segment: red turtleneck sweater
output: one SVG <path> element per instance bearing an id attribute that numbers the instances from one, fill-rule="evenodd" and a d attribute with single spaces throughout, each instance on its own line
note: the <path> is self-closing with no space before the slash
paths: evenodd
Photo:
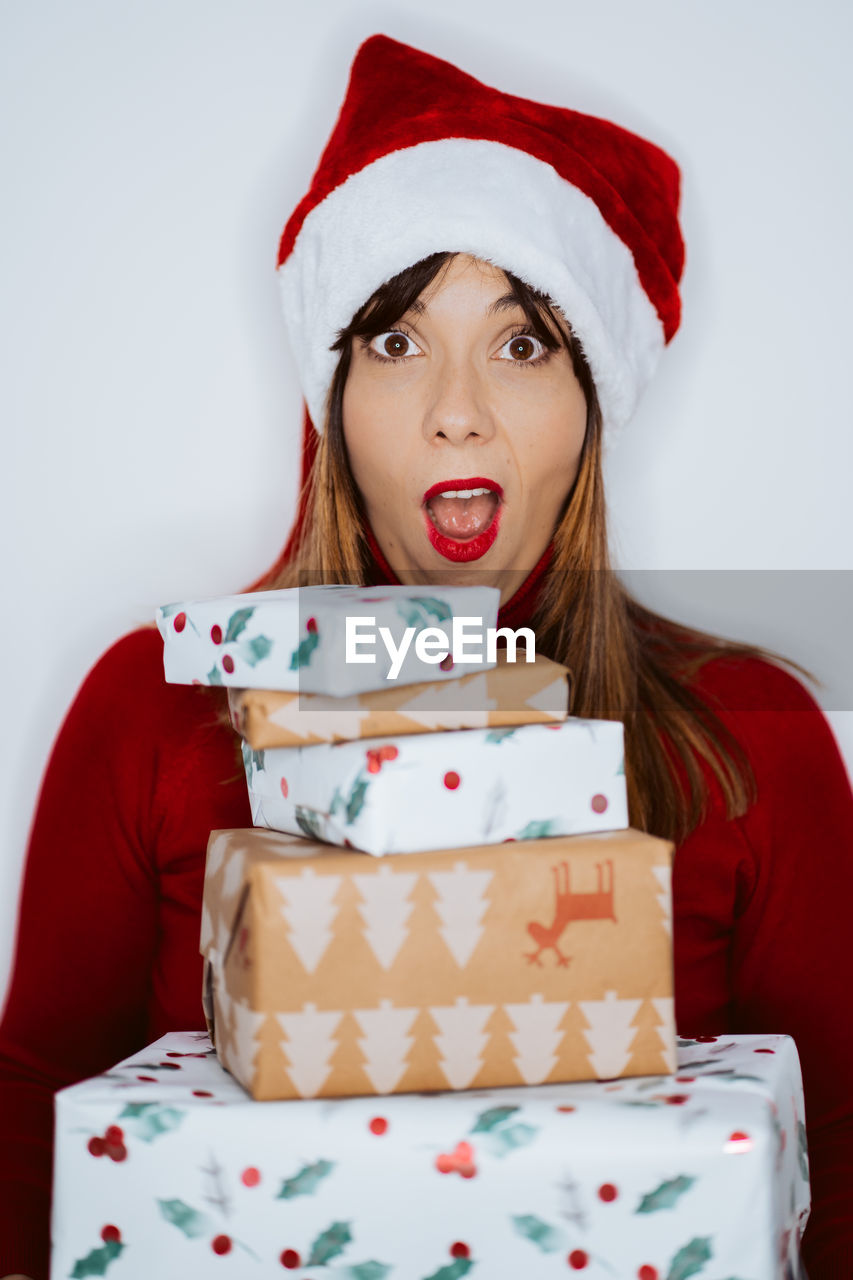
<path id="1" fill-rule="evenodd" d="M 222 721 L 222 691 L 165 684 L 161 641 L 154 629 L 124 637 L 103 656 L 83 684 L 53 748 L 34 821 L 26 864 L 15 969 L 0 1036 L 0 1274 L 18 1271 L 46 1280 L 53 1090 L 100 1071 L 169 1030 L 203 1028 L 199 934 L 205 851 L 209 830 L 252 824 L 236 737 Z M 695 686 L 731 727 L 750 755 L 760 796 L 744 818 L 726 822 L 716 801 L 708 819 L 678 848 L 674 877 L 676 1019 L 681 1034 L 769 1031 L 794 1035 L 804 1069 L 814 1204 L 805 1244 L 810 1280 L 853 1276 L 853 1030 L 848 1007 L 853 964 L 849 945 L 849 911 L 853 896 L 853 797 L 837 747 L 822 714 L 799 683 L 769 663 L 727 659 L 707 664 Z M 517 626 L 528 617 L 548 554 L 500 616 L 500 624 Z"/>

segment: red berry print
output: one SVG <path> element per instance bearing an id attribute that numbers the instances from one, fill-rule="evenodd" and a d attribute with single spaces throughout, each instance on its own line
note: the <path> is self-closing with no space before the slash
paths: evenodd
<path id="1" fill-rule="evenodd" d="M 393 761 L 398 757 L 399 753 L 397 746 L 390 744 L 385 744 L 379 748 L 379 757 L 381 761 Z"/>
<path id="2" fill-rule="evenodd" d="M 105 1146 L 106 1155 L 115 1162 L 122 1162 L 126 1159 L 128 1154 L 127 1149 L 122 1143 L 113 1144 L 108 1142 Z"/>
<path id="3" fill-rule="evenodd" d="M 762 1054 L 775 1054 L 775 1050 L 768 1048 L 759 1048 L 754 1050 L 755 1053 Z"/>
<path id="4" fill-rule="evenodd" d="M 232 1248 L 232 1242 L 229 1236 L 222 1234 L 215 1237 L 211 1243 L 211 1247 L 214 1253 L 221 1256 L 229 1253 Z"/>
<path id="5" fill-rule="evenodd" d="M 368 1126 L 371 1133 L 377 1136 L 383 1136 L 387 1131 L 389 1126 L 388 1121 L 385 1117 L 378 1116 L 371 1119 Z"/>
<path id="6" fill-rule="evenodd" d="M 449 771 L 445 773 L 443 781 L 446 788 L 450 790 L 454 790 L 458 788 L 461 780 L 459 774 L 454 771 Z"/>
<path id="7" fill-rule="evenodd" d="M 435 1166 L 438 1171 L 444 1174 L 456 1172 L 466 1179 L 474 1177 L 477 1171 L 473 1158 L 474 1154 L 473 1147 L 468 1142 L 460 1141 L 452 1153 L 440 1153 L 436 1159 Z"/>
<path id="8" fill-rule="evenodd" d="M 95 1136 L 90 1139 L 87 1145 L 87 1149 L 92 1156 L 99 1157 L 105 1155 L 105 1144 L 103 1139 Z"/>
<path id="9" fill-rule="evenodd" d="M 306 623 L 306 630 L 311 634 L 316 634 L 318 629 L 315 617 L 310 617 Z"/>
<path id="10" fill-rule="evenodd" d="M 453 670 L 454 662 L 450 653 L 449 653 L 440 661 L 439 666 L 441 670 L 448 671 Z"/>
<path id="11" fill-rule="evenodd" d="M 587 1267 L 589 1260 L 588 1254 L 583 1249 L 575 1249 L 568 1256 L 568 1263 L 571 1268 L 575 1270 L 581 1270 Z"/>
<path id="12" fill-rule="evenodd" d="M 674 1078 L 677 1083 L 688 1084 L 695 1082 L 695 1077 L 685 1076 L 678 1076 Z"/>
<path id="13" fill-rule="evenodd" d="M 672 1094 L 662 1096 L 662 1101 L 669 1105 L 682 1105 L 689 1101 L 689 1095 L 685 1094 Z"/>
<path id="14" fill-rule="evenodd" d="M 285 1249 L 280 1256 L 281 1265 L 286 1269 L 296 1269 L 300 1267 L 301 1263 L 300 1255 L 296 1250 L 290 1249 Z"/>
<path id="15" fill-rule="evenodd" d="M 719 1038 L 715 1035 L 698 1035 L 692 1038 L 698 1043 L 715 1043 Z"/>
<path id="16" fill-rule="evenodd" d="M 638 1280 L 659 1280 L 659 1273 L 656 1267 L 648 1264 L 643 1264 L 638 1270 L 637 1274 Z"/>
<path id="17" fill-rule="evenodd" d="M 218 624 L 214 624 L 211 629 L 210 636 L 213 643 L 217 645 L 221 644 L 222 640 L 222 629 Z"/>
<path id="18" fill-rule="evenodd" d="M 184 612 L 180 612 L 173 618 L 173 625 L 174 629 L 177 633 L 181 633 L 184 629 L 186 625 L 186 615 Z"/>
<path id="19" fill-rule="evenodd" d="M 109 1144 L 119 1144 L 123 1142 L 124 1134 L 122 1129 L 116 1125 L 110 1125 L 106 1130 L 104 1136 L 105 1142 Z"/>
<path id="20" fill-rule="evenodd" d="M 456 1241 L 452 1244 L 449 1251 L 451 1257 L 456 1258 L 469 1259 L 471 1255 L 471 1251 L 469 1246 L 463 1242 Z"/>
<path id="21" fill-rule="evenodd" d="M 192 1092 L 193 1096 L 209 1098 L 214 1096 L 212 1092 L 204 1090 L 193 1090 Z"/>
<path id="22" fill-rule="evenodd" d="M 555 1108 L 560 1113 L 571 1113 L 575 1112 L 576 1108 L 574 1105 L 560 1105 Z"/>
<path id="23" fill-rule="evenodd" d="M 605 1183 L 600 1186 L 598 1190 L 598 1196 L 601 1201 L 607 1203 L 614 1201 L 618 1195 L 618 1191 L 615 1185 L 609 1183 Z"/>
<path id="24" fill-rule="evenodd" d="M 378 750 L 374 748 L 366 750 L 366 757 L 367 761 L 366 768 L 368 773 L 372 774 L 376 774 L 380 772 L 382 761 Z"/>
<path id="25" fill-rule="evenodd" d="M 261 1181 L 261 1173 L 256 1167 L 247 1167 L 240 1175 L 242 1183 L 248 1188 L 256 1187 Z"/>
<path id="26" fill-rule="evenodd" d="M 222 658 L 222 666 L 225 671 L 230 674 L 234 672 L 234 662 L 232 656 L 227 654 Z"/>
<path id="27" fill-rule="evenodd" d="M 136 1079 L 140 1082 L 151 1083 L 157 1083 L 156 1078 L 146 1075 L 138 1075 Z"/>
<path id="28" fill-rule="evenodd" d="M 280 788 L 282 796 L 286 799 L 288 797 L 289 789 L 288 784 L 286 778 L 282 777 L 280 781 Z"/>
<path id="29" fill-rule="evenodd" d="M 600 793 L 598 793 L 592 797 L 591 804 L 592 811 L 598 814 L 604 813 L 608 807 L 608 802 L 607 797 Z"/>
<path id="30" fill-rule="evenodd" d="M 121 1233 L 118 1227 L 108 1224 L 103 1227 L 101 1233 L 102 1240 L 106 1243 L 119 1243 L 121 1240 Z"/>

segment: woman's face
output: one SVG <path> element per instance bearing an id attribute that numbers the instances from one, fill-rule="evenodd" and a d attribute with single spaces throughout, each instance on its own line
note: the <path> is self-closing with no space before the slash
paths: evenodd
<path id="1" fill-rule="evenodd" d="M 550 351 L 530 332 L 527 320 L 500 269 L 466 255 L 455 255 L 394 327 L 367 342 L 355 338 L 343 400 L 343 429 L 351 467 L 372 528 L 387 561 L 403 583 L 470 581 L 500 586 L 504 602 L 545 551 L 577 474 L 585 434 L 587 405 L 566 347 Z"/>

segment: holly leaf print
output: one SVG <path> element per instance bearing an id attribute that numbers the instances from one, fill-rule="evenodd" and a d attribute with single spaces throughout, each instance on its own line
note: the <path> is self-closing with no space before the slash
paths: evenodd
<path id="1" fill-rule="evenodd" d="M 712 1256 L 712 1251 L 710 1245 L 710 1238 L 696 1237 L 681 1248 L 674 1257 L 666 1276 L 666 1280 L 685 1280 L 699 1272 Z"/>
<path id="2" fill-rule="evenodd" d="M 554 825 L 554 819 L 546 819 L 544 820 L 533 820 L 527 823 L 525 827 L 517 833 L 517 839 L 521 840 L 536 839 L 548 836 L 552 833 L 552 829 Z"/>
<path id="3" fill-rule="evenodd" d="M 695 1178 L 683 1174 L 673 1179 L 665 1181 L 654 1190 L 643 1195 L 635 1212 L 644 1214 L 674 1207 L 680 1198 L 695 1183 Z"/>
<path id="4" fill-rule="evenodd" d="M 616 776 L 625 776 L 625 768 L 624 755 L 621 760 L 618 768 L 616 771 Z"/>
<path id="5" fill-rule="evenodd" d="M 230 643 L 234 641 L 241 635 L 254 612 L 254 607 L 248 607 L 236 611 L 230 617 L 224 638 L 223 643 Z"/>
<path id="6" fill-rule="evenodd" d="M 345 1277 L 349 1280 L 382 1280 L 391 1273 L 393 1267 L 373 1260 L 335 1270 L 335 1275 Z"/>
<path id="7" fill-rule="evenodd" d="M 369 784 L 368 778 L 362 770 L 357 777 L 347 800 L 345 812 L 347 823 L 353 823 L 359 816 L 366 801 L 366 794 Z"/>
<path id="8" fill-rule="evenodd" d="M 322 1159 L 314 1163 L 303 1166 L 296 1175 L 283 1181 L 281 1188 L 276 1198 L 285 1199 L 291 1199 L 301 1195 L 311 1195 L 315 1193 L 319 1185 L 333 1170 L 335 1163 Z"/>
<path id="9" fill-rule="evenodd" d="M 109 1241 L 94 1249 L 84 1257 L 76 1261 L 70 1276 L 75 1280 L 85 1277 L 96 1276 L 104 1276 L 110 1263 L 119 1257 L 125 1247 L 120 1241 Z"/>
<path id="10" fill-rule="evenodd" d="M 308 634 L 300 643 L 291 656 L 290 670 L 297 670 L 310 664 L 311 658 L 319 643 L 319 633 L 315 631 Z"/>
<path id="11" fill-rule="evenodd" d="M 488 1109 L 480 1114 L 470 1132 L 475 1133 L 484 1133 L 489 1132 L 505 1122 L 510 1116 L 520 1109 L 517 1105 L 505 1105 Z"/>
<path id="12" fill-rule="evenodd" d="M 221 674 L 215 664 L 206 675 L 206 680 L 208 685 L 220 686 L 223 684 Z"/>
<path id="13" fill-rule="evenodd" d="M 488 1135 L 486 1146 L 490 1153 L 498 1157 L 502 1157 L 520 1148 L 530 1144 L 536 1137 L 539 1129 L 524 1123 L 519 1123 L 498 1128 Z"/>
<path id="14" fill-rule="evenodd" d="M 469 1258 L 458 1258 L 452 1263 L 442 1267 L 437 1271 L 429 1275 L 425 1280 L 461 1280 L 462 1277 L 466 1276 L 474 1265 L 474 1261 Z"/>
<path id="15" fill-rule="evenodd" d="M 527 1238 L 543 1252 L 547 1253 L 554 1252 L 564 1247 L 565 1239 L 564 1235 L 561 1231 L 533 1215 L 511 1216 L 512 1225 L 518 1234 Z"/>
<path id="16" fill-rule="evenodd" d="M 155 1104 L 131 1104 L 124 1110 L 119 1118 L 124 1120 L 124 1126 L 132 1135 L 141 1140 L 150 1143 L 160 1136 L 173 1131 L 181 1124 L 185 1114 L 182 1110 L 172 1107 L 160 1107 Z M 147 1108 L 144 1112 L 127 1115 L 128 1111 L 134 1106 Z"/>
<path id="17" fill-rule="evenodd" d="M 802 1121 L 797 1120 L 797 1145 L 799 1166 L 801 1175 L 806 1182 L 810 1182 L 807 1135 L 805 1126 Z"/>
<path id="18" fill-rule="evenodd" d="M 165 1220 L 178 1228 L 187 1238 L 197 1238 L 208 1234 L 211 1229 L 208 1217 L 179 1199 L 165 1200 L 158 1200 L 157 1204 L 162 1216 Z"/>
<path id="19" fill-rule="evenodd" d="M 407 626 L 412 626 L 418 628 L 424 628 L 435 622 L 449 621 L 452 617 L 452 610 L 445 602 L 434 597 L 422 596 L 413 596 L 405 599 L 397 604 L 397 612 L 405 621 Z"/>
<path id="20" fill-rule="evenodd" d="M 267 636 L 258 636 L 240 644 L 238 648 L 239 655 L 249 666 L 253 667 L 268 656 L 273 647 L 273 642 Z"/>
<path id="21" fill-rule="evenodd" d="M 296 805 L 294 814 L 296 822 L 302 832 L 310 839 L 323 840 L 322 829 L 322 815 L 317 811 L 307 807 Z"/>
<path id="22" fill-rule="evenodd" d="M 513 737 L 516 732 L 516 728 L 510 727 L 508 728 L 497 728 L 490 731 L 487 734 L 484 741 L 488 743 L 494 743 L 499 744 Z"/>
<path id="23" fill-rule="evenodd" d="M 335 1222 L 318 1236 L 311 1246 L 311 1250 L 306 1266 L 313 1266 L 324 1265 L 342 1253 L 347 1244 L 351 1242 L 352 1238 L 348 1222 Z"/>

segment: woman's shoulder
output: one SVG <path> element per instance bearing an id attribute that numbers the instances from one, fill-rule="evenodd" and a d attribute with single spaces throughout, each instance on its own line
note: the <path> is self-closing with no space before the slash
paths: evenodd
<path id="1" fill-rule="evenodd" d="M 713 706 L 715 710 L 733 712 L 749 711 L 784 712 L 807 711 L 821 713 L 818 704 L 803 682 L 780 660 L 758 655 L 722 652 L 703 663 L 689 682 L 694 691 Z"/>

